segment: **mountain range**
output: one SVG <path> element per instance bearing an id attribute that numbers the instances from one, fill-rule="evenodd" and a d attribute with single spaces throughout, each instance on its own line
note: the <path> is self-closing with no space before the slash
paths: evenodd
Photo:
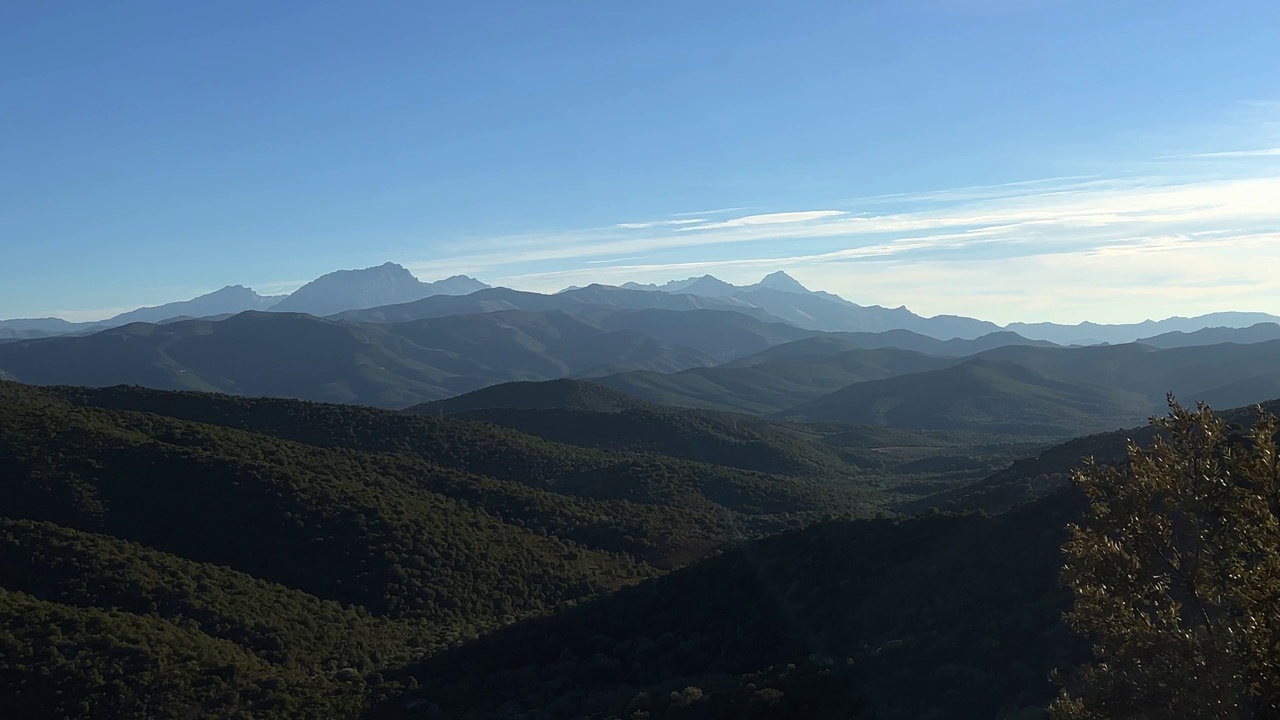
<path id="1" fill-rule="evenodd" d="M 0 320 L 0 342 L 64 334 L 86 334 L 135 322 L 157 323 L 190 318 L 219 318 L 246 311 L 261 310 L 307 313 L 319 317 L 336 316 L 359 321 L 393 322 L 442 316 L 516 309 L 531 311 L 563 310 L 571 312 L 582 305 L 600 305 L 621 309 L 706 309 L 733 310 L 763 321 L 783 323 L 816 333 L 850 332 L 873 333 L 903 330 L 941 340 L 974 340 L 1000 332 L 1016 334 L 1022 338 L 1063 345 L 1117 344 L 1165 335 L 1163 342 L 1203 345 L 1212 340 L 1200 331 L 1221 327 L 1227 336 L 1229 329 L 1258 328 L 1280 322 L 1280 317 L 1259 313 L 1232 312 L 1120 325 L 1032 323 L 1013 323 L 1003 327 L 991 322 L 951 315 L 922 317 L 903 307 L 860 306 L 831 293 L 810 290 L 781 270 L 752 285 L 736 286 L 709 275 L 661 284 L 624 283 L 620 288 L 603 285 L 571 288 L 549 295 L 493 287 L 473 278 L 461 275 L 424 283 L 399 264 L 389 263 L 357 270 L 341 270 L 319 277 L 286 296 L 262 296 L 243 286 L 232 286 L 188 300 L 126 312 L 102 321 L 74 323 L 56 318 Z"/>
<path id="2" fill-rule="evenodd" d="M 508 310 L 390 322 L 366 322 L 282 312 L 245 312 L 223 320 L 183 320 L 158 324 L 135 323 L 86 336 L 41 338 L 0 344 L 0 371 L 8 378 L 39 385 L 134 385 L 173 390 L 198 390 L 401 408 L 469 393 L 503 383 L 591 377 L 604 387 L 656 405 L 821 422 L 851 423 L 914 430 L 977 431 L 1015 435 L 1060 437 L 1135 424 L 1160 409 L 1168 393 L 1218 406 L 1257 403 L 1280 393 L 1280 340 L 1162 348 L 1139 344 L 1063 347 L 997 335 L 991 339 L 941 341 L 900 331 L 882 334 L 823 335 L 725 310 L 626 310 L 582 303 L 573 312 Z M 498 403 L 506 390 L 499 386 L 485 403 L 494 407 L 526 407 Z"/>
<path id="3" fill-rule="evenodd" d="M 128 311 L 101 321 L 74 323 L 55 318 L 0 320 L 0 339 L 23 339 L 65 334 L 84 334 L 138 322 L 154 323 L 193 318 L 220 318 L 248 311 L 300 312 L 320 316 L 330 315 L 343 311 L 412 301 L 433 295 L 460 295 L 490 287 L 474 279 L 461 275 L 430 283 L 420 281 L 406 269 L 392 262 L 379 266 L 357 270 L 344 270 L 325 275 L 304 285 L 289 295 L 263 296 L 244 286 L 234 285 L 188 300 Z"/>
<path id="4" fill-rule="evenodd" d="M 882 426 L 907 430 L 965 431 L 1059 437 L 1132 424 L 1160 409 L 1167 393 L 1220 406 L 1249 404 L 1280 393 L 1280 325 L 1263 321 L 1241 328 L 1211 327 L 1157 333 L 1144 342 L 1066 346 L 963 317 L 922 318 L 905 309 L 855 305 L 831 294 L 811 291 L 781 271 L 753 285 L 738 287 L 708 276 L 657 286 L 586 286 L 547 295 L 489 286 L 462 275 L 427 284 L 399 265 L 389 264 L 325 275 L 283 298 L 264 297 L 238 285 L 187 301 L 125 313 L 88 329 L 40 338 L 41 321 L 13 321 L 0 345 L 0 378 L 41 385 L 138 386 L 362 404 L 397 409 L 450 398 L 504 383 L 592 378 L 604 387 L 656 405 L 758 415 L 783 420 Z M 1121 333 L 1120 326 L 1083 326 L 1072 332 Z M 1221 322 L 1256 320 L 1254 313 L 1212 317 Z M 1176 317 L 1164 325 L 1193 328 L 1196 322 Z M 1123 332 L 1163 327 L 1162 323 L 1143 323 Z M 77 327 L 57 321 L 45 329 Z"/>

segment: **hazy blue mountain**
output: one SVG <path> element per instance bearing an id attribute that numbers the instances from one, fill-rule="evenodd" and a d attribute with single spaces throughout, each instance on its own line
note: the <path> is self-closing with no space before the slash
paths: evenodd
<path id="1" fill-rule="evenodd" d="M 33 318 L 0 320 L 0 328 L 16 331 L 30 331 L 55 333 L 71 331 L 89 323 L 74 323 L 55 317 Z"/>
<path id="2" fill-rule="evenodd" d="M 879 306 L 861 306 L 826 293 L 798 293 L 767 287 L 756 287 L 735 293 L 732 298 L 744 301 L 798 327 L 828 332 L 881 332 L 889 330 L 904 329 L 942 339 L 960 338 L 973 338 L 1000 330 L 994 323 L 956 316 L 922 317 L 904 307 L 886 308 Z"/>
<path id="3" fill-rule="evenodd" d="M 1027 339 L 1045 341 L 1060 345 L 1082 345 L 1127 343 L 1162 334 L 1177 332 L 1190 333 L 1213 327 L 1246 328 L 1256 324 L 1280 322 L 1280 317 L 1263 313 L 1235 312 L 1216 313 L 1192 318 L 1175 318 L 1124 325 L 1108 325 L 1086 322 L 1075 325 L 1048 323 L 1013 323 L 1002 328 L 994 323 L 956 315 L 920 316 L 903 307 L 860 306 L 831 293 L 810 290 L 782 271 L 776 271 L 752 286 L 734 286 L 709 275 L 661 284 L 625 283 L 623 289 L 653 292 L 680 293 L 741 300 L 797 327 L 827 332 L 881 332 L 891 330 L 908 330 L 944 340 L 955 338 L 972 339 L 1002 330 L 1015 333 Z M 1194 344 L 1209 344 L 1190 339 Z"/>
<path id="4" fill-rule="evenodd" d="M 760 319 L 779 320 L 749 303 L 730 297 L 709 297 L 683 293 L 658 293 L 633 290 L 597 284 L 558 294 L 554 297 L 570 299 L 582 303 L 604 305 L 621 309 L 654 309 L 687 310 L 697 309 L 734 310 Z"/>
<path id="5" fill-rule="evenodd" d="M 766 276 L 758 283 L 746 286 L 738 286 L 728 283 L 710 275 L 670 281 L 661 285 L 655 284 L 642 284 L 631 282 L 625 283 L 621 287 L 625 289 L 711 296 L 728 296 L 738 292 L 761 288 L 767 288 L 790 292 L 829 295 L 828 293 L 814 293 L 783 271 L 777 271 Z"/>
<path id="6" fill-rule="evenodd" d="M 427 318 L 486 313 L 508 310 L 519 310 L 529 312 L 541 312 L 555 310 L 570 311 L 581 306 L 581 302 L 558 295 L 546 295 L 500 287 L 494 287 L 459 296 L 443 295 L 430 296 L 416 301 L 357 310 L 351 310 L 333 315 L 332 318 L 359 322 L 395 323 Z"/>
<path id="7" fill-rule="evenodd" d="M 798 328 L 782 322 L 766 322 L 736 311 L 702 309 L 684 310 L 651 309 L 623 310 L 596 305 L 588 305 L 574 312 L 575 316 L 608 331 L 617 330 L 632 330 L 642 332 L 665 342 L 691 347 L 711 355 L 724 362 L 753 354 L 774 346 L 813 336 L 816 332 Z"/>
<path id="8" fill-rule="evenodd" d="M 279 302 L 285 296 L 262 296 L 245 286 L 235 285 L 188 300 L 173 302 L 158 306 L 138 308 L 101 321 L 75 323 L 56 318 L 0 320 L 0 340 L 28 339 L 75 334 L 82 335 L 135 322 L 161 322 L 193 318 L 224 317 L 249 310 L 263 310 Z"/>
<path id="9" fill-rule="evenodd" d="M 1046 340 L 1062 345 L 1087 345 L 1105 343 L 1117 344 L 1128 343 L 1166 333 L 1177 332 L 1189 333 L 1208 328 L 1245 328 L 1261 323 L 1280 323 L 1280 317 L 1260 312 L 1222 312 L 1193 317 L 1173 317 L 1157 321 L 1151 320 L 1130 324 L 1102 324 L 1085 322 L 1074 325 L 1066 325 L 1051 323 L 1011 323 L 1005 328 L 1029 338 Z"/>
<path id="10" fill-rule="evenodd" d="M 465 276 L 456 276 L 433 283 L 424 283 L 402 266 L 389 262 L 380 266 L 355 270 L 342 270 L 327 274 L 306 284 L 269 309 L 279 312 L 300 312 L 320 316 L 327 316 L 347 311 L 410 302 L 434 295 L 460 295 L 488 288 L 485 284 Z"/>
<path id="11" fill-rule="evenodd" d="M 162 389 L 185 389 L 359 403 L 387 407 L 402 407 L 513 380 L 544 380 L 574 375 L 608 374 L 637 369 L 670 372 L 716 363 L 716 358 L 688 347 L 666 343 L 634 330 L 607 331 L 561 312 L 525 313 L 519 311 L 421 320 L 396 324 L 361 324 L 328 320 L 295 313 L 246 312 L 223 321 L 193 320 L 161 324 L 136 323 L 87 336 L 66 336 L 0 344 L 0 368 L 10 377 L 26 383 L 101 386 L 133 384 Z"/>
<path id="12" fill-rule="evenodd" d="M 1268 322 L 1255 324 L 1246 328 L 1218 327 L 1206 328 L 1192 332 L 1174 331 L 1151 337 L 1139 339 L 1138 343 L 1160 348 L 1169 348 L 1226 343 L 1236 343 L 1247 344 L 1280 340 L 1280 324 Z"/>
<path id="13" fill-rule="evenodd" d="M 730 295 L 743 288 L 731 284 L 709 275 L 670 281 L 661 285 L 651 283 L 643 284 L 632 282 L 624 283 L 621 288 L 630 290 L 684 294 L 694 294 L 706 297 L 720 297 Z M 582 289 L 579 287 L 570 287 L 565 290 Z"/>
<path id="14" fill-rule="evenodd" d="M 10 328 L 0 326 L 0 342 L 6 342 L 18 340 L 47 337 L 62 333 L 54 333 L 38 330 L 21 330 Z"/>
<path id="15" fill-rule="evenodd" d="M 1155 412 L 1162 407 L 1167 393 L 1172 392 L 1188 405 L 1203 399 L 1206 393 L 1230 384 L 1235 387 L 1231 405 L 1238 405 L 1270 399 L 1265 390 L 1268 377 L 1280 369 L 1280 340 L 1250 344 L 1231 343 L 1163 349 L 1137 344 L 1067 348 L 1046 348 L 1007 346 L 982 353 L 979 357 L 1012 362 L 1053 377 L 1121 388 L 1146 395 Z M 1258 379 L 1259 391 L 1252 399 L 1239 394 L 1252 378 Z"/>
<path id="16" fill-rule="evenodd" d="M 993 332 L 971 340 L 958 338 L 943 340 L 907 330 L 891 330 L 877 333 L 829 333 L 770 347 L 755 354 L 732 361 L 729 365 L 739 367 L 753 366 L 778 358 L 810 355 L 819 356 L 834 356 L 854 349 L 899 348 L 937 356 L 964 357 L 1007 345 L 1027 345 L 1045 347 L 1059 347 L 1045 341 L 1030 340 L 1011 332 Z"/>
<path id="17" fill-rule="evenodd" d="M 783 271 L 777 271 L 764 277 L 755 287 L 767 288 L 791 292 L 808 293 L 813 292 Z"/>
<path id="18" fill-rule="evenodd" d="M 49 317 L 47 318 L 31 318 L 0 320 L 0 340 L 38 338 L 84 331 L 104 327 L 96 322 L 74 323 L 59 318 Z"/>
<path id="19" fill-rule="evenodd" d="M 702 300 L 692 296 L 662 295 L 656 304 L 677 306 L 672 309 L 655 308 L 627 309 L 590 302 L 575 294 L 542 295 L 501 288 L 491 288 L 464 296 L 433 296 L 416 302 L 341 313 L 330 318 L 354 322 L 399 323 L 423 319 L 501 313 L 531 313 L 562 312 L 570 314 L 603 331 L 637 331 L 663 342 L 697 349 L 722 362 L 752 354 L 778 344 L 811 336 L 815 333 L 780 322 L 767 322 L 738 311 L 701 309 Z M 635 300 L 633 292 L 612 293 L 593 289 L 586 299 L 610 301 L 621 297 L 626 301 Z"/>
<path id="20" fill-rule="evenodd" d="M 413 302 L 349 311 L 337 314 L 334 318 L 364 322 L 400 322 L 431 317 L 484 313 L 505 310 L 520 310 L 530 312 L 562 311 L 574 314 L 593 309 L 686 311 L 693 310 L 731 310 L 765 322 L 782 322 L 763 311 L 733 298 L 714 298 L 633 290 L 609 286 L 593 285 L 588 287 L 562 291 L 551 295 L 500 288 L 491 288 L 460 296 L 432 296 Z"/>
<path id="21" fill-rule="evenodd" d="M 666 283 L 662 285 L 627 283 L 620 289 L 654 293 L 685 294 L 741 301 L 745 306 L 757 308 L 778 319 L 801 328 L 823 332 L 881 332 L 894 329 L 905 329 L 942 339 L 975 338 L 1001 329 L 993 323 L 957 316 L 944 315 L 926 319 L 902 307 L 861 306 L 828 292 L 810 290 L 782 270 L 766 275 L 760 282 L 746 286 L 735 286 L 709 275 Z"/>
<path id="22" fill-rule="evenodd" d="M 141 308 L 118 315 L 102 323 L 103 325 L 118 326 L 136 322 L 144 322 L 153 323 L 184 316 L 194 318 L 235 314 L 250 310 L 264 310 L 281 301 L 285 296 L 261 296 L 249 288 L 239 285 L 233 285 L 189 300 L 170 303 L 158 306 Z"/>
<path id="23" fill-rule="evenodd" d="M 708 297 L 727 297 L 738 291 L 738 287 L 718 279 L 710 275 L 705 275 L 690 281 L 685 281 L 681 283 L 677 283 L 678 287 L 663 287 L 664 291 Z"/>

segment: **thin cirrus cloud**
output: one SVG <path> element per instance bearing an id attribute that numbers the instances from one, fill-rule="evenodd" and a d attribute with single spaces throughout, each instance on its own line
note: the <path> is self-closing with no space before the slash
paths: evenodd
<path id="1" fill-rule="evenodd" d="M 669 229 L 661 233 L 591 240 L 526 253 L 510 265 L 502 258 L 472 258 L 476 262 L 512 270 L 496 281 L 547 291 L 586 280 L 598 282 L 659 281 L 710 271 L 731 282 L 754 282 L 763 271 L 784 268 L 809 284 L 868 304 L 907 305 L 925 314 L 960 313 L 1004 322 L 1039 318 L 1073 323 L 1083 319 L 1122 322 L 1228 308 L 1280 312 L 1280 280 L 1271 268 L 1280 266 L 1280 177 L 1263 175 L 1233 178 L 1128 177 L 1109 179 L 1068 179 L 902 197 L 868 211 L 775 213 L 806 220 L 788 223 L 723 222 L 697 233 Z M 619 262 L 574 266 L 571 259 L 624 248 L 636 253 L 642 246 L 654 261 L 643 265 L 621 259 L 629 253 L 611 253 Z M 926 195 L 931 201 L 927 209 L 918 209 Z"/>
<path id="2" fill-rule="evenodd" d="M 847 251 L 862 255 L 865 246 L 884 248 L 881 257 L 908 250 L 917 251 L 919 242 L 938 252 L 980 245 L 1001 246 L 1013 255 L 1061 245 L 1091 247 L 1115 241 L 1225 227 L 1249 230 L 1277 221 L 1276 197 L 1280 197 L 1280 178 L 1261 177 L 1183 182 L 1163 178 L 1133 178 L 1110 181 L 1068 182 L 1018 195 L 1007 194 L 996 199 L 951 202 L 925 210 L 914 210 L 912 198 L 902 198 L 897 212 L 805 211 L 772 214 L 792 222 L 726 221 L 693 233 L 684 229 L 648 228 L 648 232 L 582 231 L 515 238 L 472 244 L 479 252 L 449 259 L 450 264 L 481 272 L 528 276 L 535 272 L 528 264 L 630 256 L 665 251 L 686 251 L 718 256 L 706 260 L 730 262 L 739 259 L 731 248 L 767 242 L 774 250 L 779 245 L 824 245 L 823 253 Z M 545 268 L 558 274 L 572 268 Z"/>
<path id="3" fill-rule="evenodd" d="M 696 217 L 708 215 L 719 215 L 746 210 L 749 208 L 738 206 L 740 207 L 729 207 L 697 211 L 671 213 L 671 217 L 675 218 L 692 217 Z"/>
<path id="4" fill-rule="evenodd" d="M 688 219 L 675 219 L 640 222 L 617 223 L 616 227 L 624 229 L 646 229 L 658 227 L 688 225 L 707 222 L 706 218 L 690 218 Z"/>
<path id="5" fill-rule="evenodd" d="M 1213 153 L 1203 153 L 1198 155 L 1198 157 L 1246 158 L 1249 157 L 1273 157 L 1280 156 L 1280 148 L 1267 148 L 1265 149 L 1228 151 Z"/>
<path id="6" fill-rule="evenodd" d="M 479 275 L 490 282 L 543 292 L 586 283 L 660 282 L 709 272 L 737 284 L 754 282 L 767 272 L 783 268 L 805 283 L 865 304 L 905 305 L 924 314 L 957 313 L 998 321 L 1031 320 L 1120 322 L 1231 309 L 1280 313 L 1280 214 L 1280 171 L 1277 167 L 1280 105 L 1248 109 L 1253 132 L 1232 127 L 1216 148 L 1201 136 L 1184 144 L 1204 151 L 1097 165 L 1098 172 L 833 200 L 817 199 L 806 207 L 758 209 L 734 208 L 667 214 L 664 219 L 558 232 L 475 239 L 461 255 L 433 260 L 431 267 Z"/>
<path id="7" fill-rule="evenodd" d="M 1280 157 L 1280 147 L 1257 149 L 1207 152 L 1165 156 L 1161 159 L 1219 159 Z"/>
<path id="8" fill-rule="evenodd" d="M 679 228 L 683 231 L 698 231 L 727 228 L 775 225 L 793 223 L 803 223 L 838 216 L 845 215 L 846 211 L 834 210 L 818 210 L 814 211 L 798 211 L 751 215 L 713 223 L 705 223 Z"/>

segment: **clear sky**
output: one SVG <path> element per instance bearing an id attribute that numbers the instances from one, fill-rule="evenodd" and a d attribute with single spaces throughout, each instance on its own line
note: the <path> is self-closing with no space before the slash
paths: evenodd
<path id="1" fill-rule="evenodd" d="M 329 271 L 399 261 L 426 281 L 463 272 L 492 283 L 543 291 L 589 282 L 658 281 L 710 273 L 731 281 L 753 281 L 776 268 L 857 302 L 996 320 L 1121 321 L 1232 309 L 1280 312 L 1280 3 L 1273 0 L 890 0 L 617 2 L 552 0 L 493 2 L 132 1 L 0 3 L 0 317 L 60 316 L 82 321 L 242 283 L 275 294 Z"/>

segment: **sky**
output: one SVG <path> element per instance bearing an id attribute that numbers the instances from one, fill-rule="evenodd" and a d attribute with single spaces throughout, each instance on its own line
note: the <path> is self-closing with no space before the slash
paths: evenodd
<path id="1" fill-rule="evenodd" d="M 285 293 L 326 272 L 398 261 L 426 281 L 464 272 L 492 284 L 546 292 L 588 283 L 656 282 L 705 274 L 744 284 L 778 269 L 856 302 L 997 321 L 1120 322 L 1229 310 L 1280 311 L 1280 4 L 1272 0 L 828 0 L 630 3 L 558 0 L 450 3 L 386 0 L 377 3 L 225 0 L 213 3 L 113 2 L 0 3 L 0 318 L 56 316 L 89 321 L 242 283 L 264 294 Z"/>

